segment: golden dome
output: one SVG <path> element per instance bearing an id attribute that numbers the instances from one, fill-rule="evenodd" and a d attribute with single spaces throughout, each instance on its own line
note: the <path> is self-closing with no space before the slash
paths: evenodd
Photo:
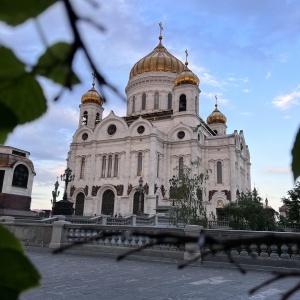
<path id="1" fill-rule="evenodd" d="M 180 72 L 175 79 L 174 84 L 176 86 L 178 86 L 182 84 L 193 84 L 197 86 L 199 86 L 200 81 L 199 80 L 199 79 L 192 71 L 187 68 L 187 62 L 186 65 L 185 69 Z"/>
<path id="2" fill-rule="evenodd" d="M 216 107 L 214 111 L 208 116 L 207 121 L 208 124 L 212 124 L 221 123 L 225 124 L 227 120 L 227 119 L 217 108 L 217 104 L 215 104 L 215 108 Z"/>
<path id="3" fill-rule="evenodd" d="M 94 84 L 93 82 L 93 87 L 86 93 L 82 96 L 81 101 L 82 104 L 87 103 L 98 103 L 101 107 L 103 103 L 103 99 L 100 95 L 94 88 Z"/>
<path id="4" fill-rule="evenodd" d="M 160 71 L 176 73 L 180 73 L 184 68 L 184 64 L 178 59 L 167 51 L 167 49 L 162 45 L 161 41 L 162 37 L 160 36 L 160 42 L 156 48 L 150 53 L 136 63 L 132 68 L 130 72 L 130 78 L 142 73 L 154 71 Z"/>

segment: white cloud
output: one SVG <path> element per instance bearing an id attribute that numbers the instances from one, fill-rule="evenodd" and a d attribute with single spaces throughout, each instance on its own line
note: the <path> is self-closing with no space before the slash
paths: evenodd
<path id="1" fill-rule="evenodd" d="M 280 54 L 279 58 L 282 63 L 284 63 L 288 61 L 289 56 L 285 54 Z"/>
<path id="2" fill-rule="evenodd" d="M 274 98 L 274 99 L 272 102 L 273 105 L 283 110 L 290 108 L 292 106 L 299 106 L 300 104 L 300 84 L 294 91 L 289 94 L 284 95 L 280 95 Z"/>
<path id="3" fill-rule="evenodd" d="M 288 167 L 276 167 L 272 168 L 268 168 L 262 171 L 265 173 L 278 174 L 287 174 L 291 172 L 291 169 Z"/>
<path id="4" fill-rule="evenodd" d="M 270 71 L 266 74 L 265 79 L 269 79 L 271 76 L 271 72 Z"/>
<path id="5" fill-rule="evenodd" d="M 242 92 L 246 93 L 250 93 L 252 91 L 249 89 L 243 89 Z"/>
<path id="6" fill-rule="evenodd" d="M 249 116 L 253 114 L 250 112 L 241 112 L 240 115 L 247 116 Z"/>
<path id="7" fill-rule="evenodd" d="M 292 117 L 288 115 L 287 115 L 282 118 L 286 119 L 290 119 Z"/>

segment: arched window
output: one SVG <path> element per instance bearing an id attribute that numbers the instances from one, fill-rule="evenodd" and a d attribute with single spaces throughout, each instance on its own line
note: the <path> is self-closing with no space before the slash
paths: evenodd
<path id="1" fill-rule="evenodd" d="M 115 155 L 114 164 L 114 177 L 117 177 L 118 175 L 118 155 Z"/>
<path id="2" fill-rule="evenodd" d="M 101 177 L 104 178 L 105 178 L 106 166 L 106 156 L 103 156 L 102 163 L 102 168 Z"/>
<path id="3" fill-rule="evenodd" d="M 199 97 L 195 96 L 195 110 L 196 114 L 199 114 L 199 107 L 198 98 Z"/>
<path id="4" fill-rule="evenodd" d="M 110 178 L 112 173 L 112 155 L 109 155 L 108 160 L 108 170 L 107 177 Z"/>
<path id="5" fill-rule="evenodd" d="M 20 187 L 27 188 L 29 174 L 28 169 L 25 165 L 21 164 L 20 164 L 16 166 L 14 170 L 12 184 L 14 186 Z"/>
<path id="6" fill-rule="evenodd" d="M 158 109 L 159 107 L 159 93 L 157 92 L 155 92 L 154 97 L 154 109 Z"/>
<path id="7" fill-rule="evenodd" d="M 144 92 L 142 95 L 142 110 L 145 110 L 146 108 L 146 95 Z"/>
<path id="8" fill-rule="evenodd" d="M 222 164 L 219 160 L 217 163 L 217 183 L 222 183 Z"/>
<path id="9" fill-rule="evenodd" d="M 88 112 L 86 111 L 84 111 L 82 119 L 82 125 L 87 125 L 88 119 Z"/>
<path id="10" fill-rule="evenodd" d="M 113 216 L 114 210 L 114 200 L 115 196 L 112 190 L 106 190 L 103 194 L 102 198 L 102 202 L 101 213 L 105 215 L 112 216 Z"/>
<path id="11" fill-rule="evenodd" d="M 170 92 L 168 95 L 168 109 L 172 109 L 172 95 Z"/>
<path id="12" fill-rule="evenodd" d="M 76 197 L 75 211 L 75 215 L 78 215 L 83 216 L 84 207 L 84 203 L 85 197 L 83 193 L 79 193 Z"/>
<path id="13" fill-rule="evenodd" d="M 133 96 L 132 103 L 132 113 L 136 112 L 135 111 L 135 96 Z"/>
<path id="14" fill-rule="evenodd" d="M 183 94 L 180 96 L 179 103 L 179 111 L 186 111 L 186 96 L 187 95 Z"/>
<path id="15" fill-rule="evenodd" d="M 85 157 L 82 157 L 81 162 L 80 177 L 78 178 L 83 179 L 84 178 L 85 166 Z"/>
<path id="16" fill-rule="evenodd" d="M 181 178 L 183 173 L 183 157 L 180 157 L 179 160 L 179 170 L 178 168 L 179 173 L 178 171 L 179 175 L 178 173 L 179 178 Z"/>
<path id="17" fill-rule="evenodd" d="M 137 176 L 141 176 L 142 174 L 142 152 L 139 152 L 138 155 L 138 163 L 137 172 Z"/>
<path id="18" fill-rule="evenodd" d="M 100 122 L 100 118 L 99 113 L 96 113 L 95 124 L 96 125 Z"/>

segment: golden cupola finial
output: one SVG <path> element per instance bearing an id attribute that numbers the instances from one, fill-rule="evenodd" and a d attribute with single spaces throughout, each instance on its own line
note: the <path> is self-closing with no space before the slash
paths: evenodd
<path id="1" fill-rule="evenodd" d="M 163 29 L 162 22 L 159 22 L 160 32 L 159 39 L 161 45 L 162 42 L 162 33 Z"/>
<path id="2" fill-rule="evenodd" d="M 200 82 L 198 77 L 186 66 L 188 66 L 188 62 L 187 58 L 188 56 L 188 52 L 186 48 L 185 52 L 186 56 L 185 66 L 183 70 L 179 73 L 175 79 L 174 84 L 174 86 L 178 86 L 184 84 L 192 84 L 198 86 Z"/>
<path id="3" fill-rule="evenodd" d="M 224 125 L 227 121 L 227 118 L 219 111 L 217 107 L 218 107 L 217 100 L 217 96 L 216 94 L 215 99 L 216 99 L 215 110 L 209 115 L 207 119 L 207 123 L 210 125 L 211 124 L 223 123 Z"/>
<path id="4" fill-rule="evenodd" d="M 98 93 L 94 87 L 95 85 L 95 80 L 96 76 L 95 72 L 92 73 L 93 77 L 92 88 L 86 93 L 82 96 L 81 101 L 82 104 L 87 103 L 95 103 L 100 105 L 101 107 L 103 104 L 103 99 L 99 93 Z"/>

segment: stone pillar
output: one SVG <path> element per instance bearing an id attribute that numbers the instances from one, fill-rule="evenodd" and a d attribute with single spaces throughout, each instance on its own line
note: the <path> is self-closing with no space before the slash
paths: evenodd
<path id="1" fill-rule="evenodd" d="M 131 224 L 131 226 L 136 226 L 136 215 L 132 215 Z"/>
<path id="2" fill-rule="evenodd" d="M 156 142 L 156 138 L 155 136 L 151 136 L 150 139 L 150 148 L 149 167 L 149 195 L 153 195 L 154 193 L 154 188 L 155 178 L 156 172 L 155 174 L 156 164 Z"/>
<path id="3" fill-rule="evenodd" d="M 236 177 L 235 162 L 235 147 L 233 146 L 231 147 L 230 148 L 230 183 L 231 197 L 231 201 L 235 202 L 236 200 L 236 188 L 235 181 Z"/>
<path id="4" fill-rule="evenodd" d="M 184 260 L 191 260 L 195 258 L 196 256 L 200 255 L 200 251 L 199 247 L 197 243 L 186 243 L 185 245 Z M 193 236 L 198 237 L 202 228 L 204 228 L 202 226 L 194 225 L 186 225 L 185 230 L 184 228 L 185 235 L 189 236 Z"/>
<path id="5" fill-rule="evenodd" d="M 65 225 L 68 224 L 72 224 L 69 222 L 65 221 L 65 216 L 58 215 L 58 221 L 55 221 L 52 226 L 52 234 L 51 241 L 49 245 L 49 248 L 58 248 L 66 244 L 68 244 L 66 238 L 66 232 Z"/>

